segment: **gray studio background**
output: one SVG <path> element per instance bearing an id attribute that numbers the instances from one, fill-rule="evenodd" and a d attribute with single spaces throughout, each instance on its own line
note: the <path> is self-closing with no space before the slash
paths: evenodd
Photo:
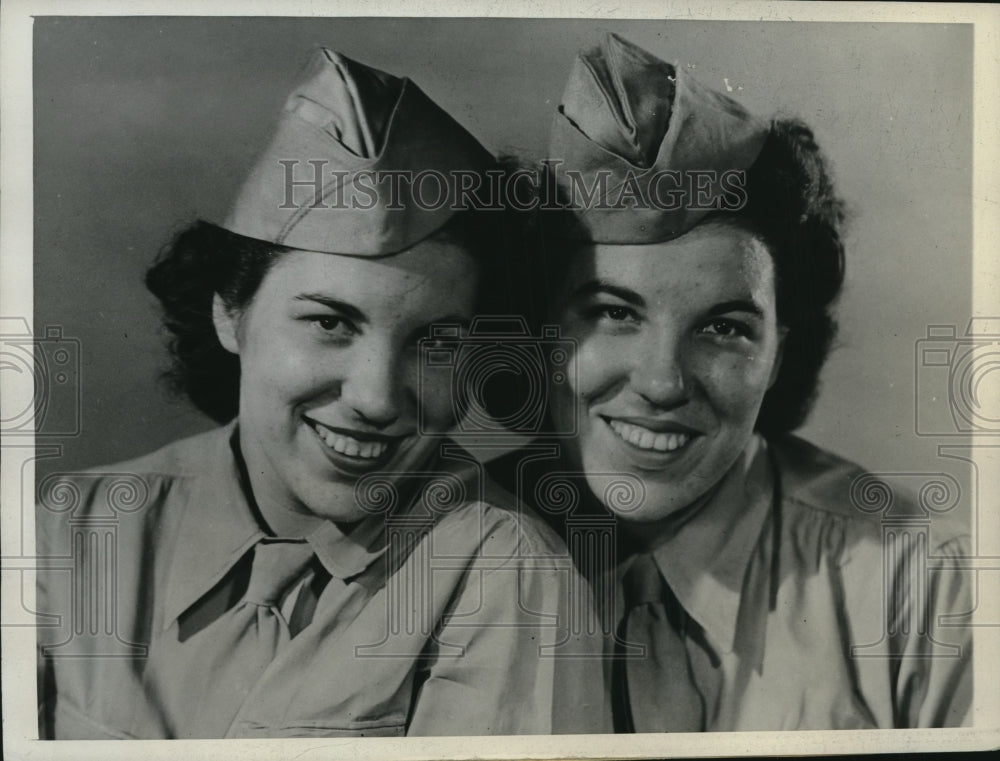
<path id="1" fill-rule="evenodd" d="M 957 324 L 963 332 L 971 311 L 972 30 L 969 26 L 673 21 L 606 22 L 542 20 L 143 18 L 38 18 L 34 25 L 34 331 L 57 325 L 80 342 L 81 428 L 78 436 L 59 438 L 62 456 L 38 461 L 39 474 L 107 463 L 135 456 L 212 425 L 181 400 L 172 399 L 156 378 L 167 362 L 154 301 L 141 285 L 144 269 L 170 235 L 198 216 L 219 218 L 240 178 L 239 171 L 265 140 L 268 128 L 313 46 L 324 45 L 392 73 L 409 76 L 492 149 L 542 153 L 551 117 L 577 49 L 597 42 L 603 29 L 618 32 L 668 60 L 691 66 L 700 81 L 731 93 L 758 113 L 799 115 L 813 126 L 854 213 L 839 341 L 825 372 L 822 395 L 803 435 L 876 471 L 955 471 L 935 454 L 941 440 L 915 435 L 915 346 L 930 324 Z M 944 398 L 948 393 L 943 377 L 928 377 Z"/>

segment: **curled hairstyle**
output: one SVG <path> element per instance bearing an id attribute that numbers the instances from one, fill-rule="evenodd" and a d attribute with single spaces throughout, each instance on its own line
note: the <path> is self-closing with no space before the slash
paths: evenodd
<path id="1" fill-rule="evenodd" d="M 160 301 L 172 364 L 164 375 L 173 390 L 187 396 L 196 408 L 217 422 L 226 422 L 237 415 L 239 407 L 240 359 L 225 349 L 218 340 L 213 319 L 213 298 L 217 293 L 228 310 L 239 311 L 249 305 L 268 272 L 282 257 L 294 249 L 238 235 L 205 221 L 198 221 L 179 233 L 160 253 L 146 275 L 146 286 Z M 478 303 L 482 311 L 505 311 L 507 305 L 497 301 L 497 296 L 512 292 L 515 275 L 498 255 L 503 249 L 504 213 L 482 210 L 466 210 L 457 213 L 430 237 L 460 246 L 473 253 L 480 263 Z"/>
<path id="2" fill-rule="evenodd" d="M 204 221 L 198 221 L 177 235 L 162 251 L 146 275 L 146 287 L 159 299 L 163 313 L 163 323 L 168 335 L 172 365 L 165 375 L 173 390 L 187 395 L 195 407 L 217 422 L 224 422 L 234 417 L 238 410 L 240 371 L 239 358 L 225 349 L 218 340 L 213 319 L 213 300 L 216 292 L 229 310 L 243 309 L 248 305 L 270 268 L 289 249 L 236 234 Z"/>
<path id="3" fill-rule="evenodd" d="M 809 126 L 798 120 L 773 120 L 761 152 L 746 174 L 747 203 L 738 211 L 712 212 L 704 221 L 728 221 L 745 226 L 766 243 L 775 264 L 777 316 L 780 323 L 788 329 L 778 376 L 764 398 L 755 428 L 769 436 L 792 431 L 805 421 L 817 394 L 820 373 L 838 329 L 833 308 L 844 282 L 844 204 L 836 194 L 828 166 Z M 535 329 L 544 322 L 547 309 L 580 245 L 561 238 L 559 232 L 572 224 L 564 210 L 541 210 L 520 216 L 521 235 L 534 241 L 535 261 L 525 261 L 527 285 L 521 290 L 521 309 Z"/>

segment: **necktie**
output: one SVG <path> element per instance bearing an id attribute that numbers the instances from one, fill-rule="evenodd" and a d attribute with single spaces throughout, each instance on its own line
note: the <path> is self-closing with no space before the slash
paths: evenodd
<path id="1" fill-rule="evenodd" d="M 146 671 L 146 687 L 157 702 L 168 734 L 177 737 L 223 737 L 255 684 L 283 645 L 288 642 L 292 634 L 279 608 L 282 596 L 304 573 L 314 554 L 307 542 L 271 541 L 263 540 L 255 546 L 246 590 L 236 605 L 211 622 L 188 636 L 183 635 L 184 626 L 177 627 L 152 644 Z"/>
<path id="2" fill-rule="evenodd" d="M 280 607 L 283 595 L 303 573 L 314 554 L 308 544 L 303 542 L 265 542 L 256 545 L 247 589 L 239 606 L 254 607 L 256 615 L 256 650 L 262 653 L 273 653 L 291 638 L 289 623 L 281 612 Z"/>
<path id="3" fill-rule="evenodd" d="M 636 732 L 694 732 L 704 730 L 704 709 L 702 697 L 694 683 L 683 634 L 684 611 L 663 579 L 650 554 L 640 554 L 624 576 L 626 614 L 623 623 L 624 641 L 645 646 L 645 656 L 625 659 L 616 687 L 620 694 L 616 702 L 620 710 L 631 716 L 631 727 L 625 721 L 624 728 Z"/>

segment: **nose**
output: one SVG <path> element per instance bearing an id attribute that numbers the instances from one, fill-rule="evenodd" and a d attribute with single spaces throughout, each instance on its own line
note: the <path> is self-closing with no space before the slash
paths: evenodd
<path id="1" fill-rule="evenodd" d="M 650 331 L 647 341 L 639 342 L 629 378 L 631 389 L 654 407 L 675 407 L 687 402 L 689 394 L 689 385 L 686 378 L 684 350 L 682 338 L 669 328 Z"/>
<path id="2" fill-rule="evenodd" d="M 359 422 L 381 429 L 389 427 L 400 418 L 405 403 L 406 385 L 402 370 L 404 363 L 396 350 L 382 343 L 376 343 L 357 351 L 352 358 L 352 366 L 342 386 L 342 399 L 352 410 Z"/>

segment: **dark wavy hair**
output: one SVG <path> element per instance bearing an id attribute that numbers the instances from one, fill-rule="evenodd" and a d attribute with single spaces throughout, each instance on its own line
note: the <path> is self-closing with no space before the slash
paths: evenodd
<path id="1" fill-rule="evenodd" d="M 818 392 L 820 374 L 837 332 L 835 305 L 843 286 L 845 271 L 844 229 L 846 218 L 845 203 L 836 193 L 829 166 L 810 128 L 798 119 L 774 120 L 761 153 L 747 173 L 747 204 L 732 216 L 759 234 L 767 245 L 775 263 L 777 318 L 787 329 L 779 375 L 765 396 L 756 425 L 763 434 L 783 434 L 798 428 L 806 420 Z"/>
<path id="2" fill-rule="evenodd" d="M 237 415 L 239 404 L 240 368 L 239 358 L 225 349 L 217 338 L 213 318 L 213 298 L 218 293 L 228 310 L 241 310 L 249 304 L 269 271 L 281 257 L 294 249 L 238 235 L 208 222 L 199 220 L 180 232 L 162 250 L 146 274 L 146 286 L 160 301 L 172 364 L 163 375 L 173 390 L 187 396 L 196 408 L 217 422 L 226 422 Z M 457 213 L 430 237 L 458 244 L 473 253 L 480 262 L 478 305 L 482 312 L 505 312 L 510 309 L 499 297 L 512 292 L 516 276 L 499 255 L 503 248 L 504 212 L 484 210 L 466 210 Z"/>
<path id="3" fill-rule="evenodd" d="M 239 358 L 225 349 L 218 340 L 213 319 L 213 299 L 217 292 L 228 309 L 239 310 L 248 305 L 271 267 L 291 249 L 236 234 L 208 222 L 199 220 L 180 232 L 163 249 L 146 275 L 146 287 L 160 300 L 172 364 L 164 376 L 174 391 L 187 395 L 195 407 L 217 422 L 224 422 L 234 417 L 238 410 L 240 371 Z"/>
<path id="4" fill-rule="evenodd" d="M 777 317 L 788 330 L 778 377 L 765 395 L 755 428 L 769 436 L 792 431 L 804 422 L 816 397 L 821 371 L 837 331 L 834 307 L 844 281 L 844 245 L 845 205 L 836 194 L 829 166 L 808 125 L 796 119 L 773 120 L 761 152 L 746 174 L 747 203 L 740 211 L 714 212 L 701 222 L 728 220 L 746 227 L 764 240 L 775 263 Z M 542 210 L 519 215 L 521 242 L 515 250 L 535 252 L 521 263 L 527 273 L 521 293 L 521 309 L 535 330 L 544 322 L 547 308 L 579 243 L 571 243 L 559 235 L 568 228 L 567 212 Z"/>

